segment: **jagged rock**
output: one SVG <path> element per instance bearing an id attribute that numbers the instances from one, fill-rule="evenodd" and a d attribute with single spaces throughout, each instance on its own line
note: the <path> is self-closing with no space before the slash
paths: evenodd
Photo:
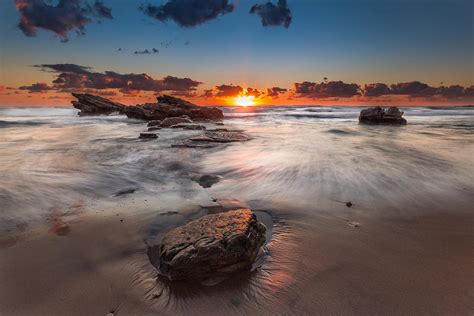
<path id="1" fill-rule="evenodd" d="M 202 279 L 219 274 L 224 274 L 251 269 L 252 265 L 265 241 L 266 228 L 257 218 L 255 214 L 249 209 L 241 209 L 206 216 L 189 222 L 168 232 L 163 238 L 160 246 L 150 247 L 148 253 L 151 263 L 159 270 L 160 274 L 167 276 L 170 280 L 189 279 Z"/>
<path id="2" fill-rule="evenodd" d="M 74 107 L 80 110 L 79 114 L 80 116 L 93 115 L 109 115 L 113 113 L 124 113 L 125 105 L 115 102 L 109 100 L 101 97 L 88 94 L 83 94 L 73 93 L 71 94 L 79 100 L 71 102 Z"/>
<path id="3" fill-rule="evenodd" d="M 189 118 L 181 117 L 168 117 L 163 120 L 160 125 L 162 128 L 166 128 L 171 127 L 178 124 L 188 123 L 192 123 L 192 122 Z"/>
<path id="4" fill-rule="evenodd" d="M 212 107 L 207 107 L 199 106 L 181 99 L 167 95 L 162 95 L 157 98 L 158 103 L 149 103 L 140 105 L 125 107 L 125 113 L 128 117 L 141 119 L 149 121 L 150 120 L 162 120 L 168 117 L 179 117 L 185 115 L 194 120 L 209 120 L 214 121 L 223 119 L 223 113 L 220 109 Z"/>
<path id="5" fill-rule="evenodd" d="M 237 142 L 241 142 L 250 140 L 250 137 L 243 133 L 239 131 L 206 131 L 203 136 L 199 136 L 190 138 L 191 141 L 198 142 L 213 142 L 222 143 Z"/>
<path id="6" fill-rule="evenodd" d="M 147 132 L 143 132 L 142 134 L 141 132 L 139 138 L 146 139 L 154 139 L 158 138 L 158 135 L 154 133 Z"/>
<path id="7" fill-rule="evenodd" d="M 396 107 L 390 107 L 383 109 L 380 107 L 374 107 L 365 109 L 360 112 L 359 121 L 360 123 L 369 124 L 385 124 L 406 125 L 407 121 L 402 117 L 403 113 Z"/>

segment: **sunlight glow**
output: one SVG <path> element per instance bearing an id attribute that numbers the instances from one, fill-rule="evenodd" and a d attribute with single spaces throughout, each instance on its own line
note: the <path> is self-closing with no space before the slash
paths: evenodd
<path id="1" fill-rule="evenodd" d="M 234 100 L 234 104 L 238 106 L 245 106 L 243 107 L 255 105 L 255 98 L 254 96 L 244 95 L 238 95 L 240 96 L 236 96 L 233 100 Z"/>

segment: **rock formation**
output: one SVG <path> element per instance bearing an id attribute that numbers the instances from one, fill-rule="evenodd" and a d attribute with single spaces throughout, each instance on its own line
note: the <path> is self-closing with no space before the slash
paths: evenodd
<path id="1" fill-rule="evenodd" d="M 380 107 L 370 107 L 372 108 L 365 109 L 360 112 L 359 121 L 360 123 L 369 124 L 385 124 L 406 125 L 407 121 L 402 117 L 403 113 L 396 107 L 390 107 L 383 109 Z"/>
<path id="2" fill-rule="evenodd" d="M 219 274 L 225 274 L 245 270 L 250 270 L 259 252 L 265 241 L 266 228 L 256 217 L 252 211 L 247 209 L 241 209 L 222 213 L 208 215 L 196 220 L 191 221 L 168 232 L 164 237 L 158 251 L 157 256 L 151 254 L 156 253 L 152 247 L 148 251 L 151 262 L 159 271 L 163 275 L 167 276 L 170 280 L 189 279 L 202 279 Z"/>
<path id="3" fill-rule="evenodd" d="M 109 100 L 101 97 L 88 94 L 83 94 L 73 93 L 71 94 L 79 100 L 72 102 L 73 107 L 80 110 L 79 114 L 80 116 L 95 115 L 109 115 L 115 113 L 119 114 L 124 113 L 125 105 L 115 102 Z"/>
<path id="4" fill-rule="evenodd" d="M 167 118 L 181 117 L 185 115 L 194 121 L 212 121 L 224 119 L 223 113 L 220 109 L 212 107 L 207 107 L 199 106 L 179 98 L 166 95 L 159 96 L 157 99 L 158 102 L 132 106 L 127 106 L 101 97 L 88 94 L 81 94 L 73 93 L 73 96 L 77 98 L 77 101 L 72 101 L 73 106 L 80 110 L 80 115 L 108 115 L 114 113 L 118 113 L 127 115 L 127 117 L 149 121 L 154 120 L 163 120 Z"/>

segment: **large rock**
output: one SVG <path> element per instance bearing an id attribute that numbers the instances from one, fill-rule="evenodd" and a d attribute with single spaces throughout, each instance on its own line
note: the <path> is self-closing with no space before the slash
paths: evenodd
<path id="1" fill-rule="evenodd" d="M 241 209 L 223 213 L 208 215 L 171 230 L 165 235 L 159 248 L 159 260 L 151 260 L 161 274 L 167 276 L 170 280 L 187 279 L 201 279 L 223 273 L 230 273 L 245 270 L 250 270 L 261 248 L 265 242 L 265 236 L 266 228 L 257 218 L 255 214 L 249 209 Z"/>
<path id="2" fill-rule="evenodd" d="M 207 107 L 199 106 L 181 99 L 167 95 L 162 95 L 157 98 L 158 103 L 150 103 L 134 106 L 130 106 L 125 109 L 125 113 L 128 117 L 141 119 L 149 121 L 152 120 L 162 120 L 169 117 L 178 117 L 186 115 L 194 121 L 205 120 L 220 120 L 224 118 L 222 110 L 212 107 Z"/>
<path id="3" fill-rule="evenodd" d="M 360 112 L 359 121 L 360 123 L 369 124 L 385 124 L 406 125 L 407 121 L 402 117 L 403 113 L 396 107 L 390 107 L 383 109 L 380 107 L 370 107 L 372 108 L 365 109 Z"/>
<path id="4" fill-rule="evenodd" d="M 124 113 L 125 105 L 115 102 L 109 100 L 101 97 L 88 94 L 83 94 L 73 93 L 71 94 L 79 100 L 71 102 L 74 107 L 80 110 L 79 114 L 80 116 L 93 115 L 108 115 L 114 113 Z"/>

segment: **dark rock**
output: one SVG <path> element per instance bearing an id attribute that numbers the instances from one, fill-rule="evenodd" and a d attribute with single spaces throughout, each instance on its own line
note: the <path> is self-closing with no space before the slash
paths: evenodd
<path id="1" fill-rule="evenodd" d="M 154 139 L 158 138 L 158 135 L 154 133 L 147 132 L 143 132 L 142 134 L 141 132 L 139 138 L 146 139 Z"/>
<path id="2" fill-rule="evenodd" d="M 161 127 L 153 126 L 155 127 L 149 127 L 148 130 L 149 132 L 159 130 L 161 130 Z"/>
<path id="3" fill-rule="evenodd" d="M 147 127 L 151 127 L 160 126 L 161 124 L 161 120 L 151 120 L 153 121 L 149 121 L 147 125 Z"/>
<path id="4" fill-rule="evenodd" d="M 192 178 L 192 180 L 198 182 L 199 185 L 204 188 L 209 188 L 213 186 L 215 184 L 219 182 L 221 178 L 219 176 L 211 175 L 204 175 L 200 176 Z"/>
<path id="5" fill-rule="evenodd" d="M 166 128 L 171 127 L 178 124 L 188 123 L 192 123 L 192 122 L 189 118 L 181 117 L 168 117 L 163 120 L 160 125 L 162 128 Z"/>
<path id="6" fill-rule="evenodd" d="M 199 136 L 190 138 L 191 141 L 200 142 L 215 142 L 222 143 L 237 142 L 241 142 L 250 140 L 250 137 L 243 133 L 239 131 L 206 131 L 204 136 Z"/>
<path id="7" fill-rule="evenodd" d="M 402 117 L 403 113 L 396 107 L 391 107 L 384 109 L 380 107 L 370 107 L 372 108 L 365 109 L 360 112 L 359 121 L 360 123 L 369 124 L 387 124 L 402 125 L 406 125 L 407 121 Z"/>
<path id="8" fill-rule="evenodd" d="M 171 230 L 164 237 L 159 247 L 149 247 L 148 254 L 151 263 L 159 270 L 160 274 L 167 276 L 170 280 L 189 279 L 201 279 L 218 274 L 226 274 L 246 270 L 250 270 L 261 248 L 265 242 L 266 229 L 251 210 L 241 209 L 223 213 L 208 215 Z"/>
<path id="9" fill-rule="evenodd" d="M 223 119 L 223 113 L 219 108 L 199 106 L 181 99 L 167 95 L 162 95 L 157 98 L 158 103 L 149 103 L 140 105 L 125 107 L 125 113 L 128 117 L 141 119 L 149 121 L 150 120 L 162 120 L 168 117 L 179 117 L 184 115 L 193 120 L 209 120 L 214 121 Z"/>
<path id="10" fill-rule="evenodd" d="M 177 124 L 170 127 L 173 128 L 181 128 L 187 130 L 204 130 L 207 128 L 203 125 L 189 124 Z"/>
<path id="11" fill-rule="evenodd" d="M 80 116 L 95 115 L 108 115 L 114 113 L 123 114 L 126 106 L 122 104 L 115 102 L 109 100 L 101 97 L 88 94 L 83 94 L 73 93 L 71 94 L 79 100 L 71 102 L 73 107 L 80 110 L 79 114 Z"/>
<path id="12" fill-rule="evenodd" d="M 353 204 L 349 201 L 350 202 L 346 202 L 346 206 L 348 207 L 352 207 Z"/>
<path id="13" fill-rule="evenodd" d="M 117 192 L 112 196 L 117 197 L 125 195 L 132 194 L 138 190 L 135 188 L 126 188 L 128 189 L 124 189 Z"/>

